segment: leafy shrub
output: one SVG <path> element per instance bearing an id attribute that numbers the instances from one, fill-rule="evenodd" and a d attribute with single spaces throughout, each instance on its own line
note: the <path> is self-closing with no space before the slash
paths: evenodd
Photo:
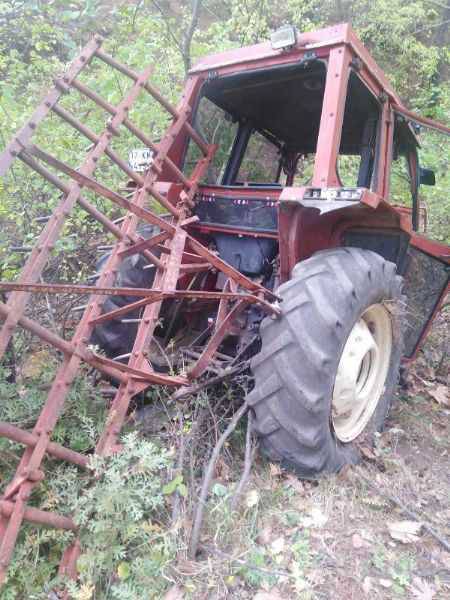
<path id="1" fill-rule="evenodd" d="M 83 552 L 78 562 L 80 577 L 79 583 L 70 585 L 74 599 L 85 598 L 89 589 L 97 600 L 109 599 L 132 600 L 155 597 L 164 589 L 166 582 L 160 573 L 174 557 L 175 547 L 170 535 L 163 526 L 166 519 L 165 496 L 163 492 L 163 480 L 165 471 L 172 465 L 169 453 L 151 442 L 140 439 L 133 433 L 124 437 L 123 451 L 106 458 L 93 456 L 91 462 L 95 478 L 92 484 L 75 500 L 73 508 L 76 520 L 80 527 Z"/>

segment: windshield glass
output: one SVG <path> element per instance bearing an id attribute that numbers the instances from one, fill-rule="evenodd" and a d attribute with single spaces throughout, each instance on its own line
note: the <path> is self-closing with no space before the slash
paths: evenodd
<path id="1" fill-rule="evenodd" d="M 238 127 L 238 123 L 232 120 L 231 116 L 204 95 L 200 100 L 197 110 L 194 123 L 196 129 L 207 143 L 219 146 L 209 166 L 203 181 L 203 183 L 216 184 L 220 184 L 222 180 L 225 168 L 229 158 Z M 197 144 L 191 140 L 189 144 L 185 160 L 185 173 L 190 176 L 197 163 L 203 156 Z"/>

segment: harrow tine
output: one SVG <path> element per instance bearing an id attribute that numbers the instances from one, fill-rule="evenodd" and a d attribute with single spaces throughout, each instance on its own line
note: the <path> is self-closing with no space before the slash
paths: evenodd
<path id="1" fill-rule="evenodd" d="M 70 308 L 71 312 L 81 312 L 85 310 L 87 308 L 88 304 L 84 304 L 84 305 L 77 306 Z"/>
<path id="2" fill-rule="evenodd" d="M 29 253 L 33 251 L 33 248 L 31 247 L 17 246 L 11 246 L 10 249 L 11 252 L 24 253 L 24 254 Z"/>
<path id="3" fill-rule="evenodd" d="M 129 358 L 131 355 L 131 353 L 128 353 L 124 354 L 113 357 L 112 361 L 118 361 Z"/>

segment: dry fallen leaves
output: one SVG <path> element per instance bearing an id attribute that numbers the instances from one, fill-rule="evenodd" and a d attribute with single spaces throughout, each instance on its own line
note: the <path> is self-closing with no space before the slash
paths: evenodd
<path id="1" fill-rule="evenodd" d="M 424 580 L 418 577 L 414 577 L 411 584 L 409 588 L 414 598 L 418 600 L 433 600 L 436 593 L 436 589 Z"/>
<path id="2" fill-rule="evenodd" d="M 437 384 L 433 389 L 427 389 L 428 393 L 438 404 L 446 406 L 450 406 L 450 395 L 447 386 L 441 384 Z"/>
<path id="3" fill-rule="evenodd" d="M 390 536 L 394 539 L 399 541 L 405 544 L 417 542 L 419 539 L 419 534 L 422 527 L 422 524 L 418 522 L 405 520 L 405 521 L 388 522 L 387 525 L 389 532 Z"/>

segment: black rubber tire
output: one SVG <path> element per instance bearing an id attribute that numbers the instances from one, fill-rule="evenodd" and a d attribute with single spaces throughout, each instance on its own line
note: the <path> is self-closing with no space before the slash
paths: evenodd
<path id="1" fill-rule="evenodd" d="M 123 323 L 121 319 L 115 319 L 96 326 L 91 337 L 90 343 L 98 346 L 105 352 L 108 357 L 114 358 L 130 352 L 132 348 L 137 331 L 137 323 Z M 121 263 L 115 283 L 115 287 L 134 287 L 138 288 L 151 287 L 155 274 L 155 269 L 143 269 L 149 263 L 141 254 L 135 254 L 124 259 Z M 103 307 L 103 313 L 115 310 L 135 301 L 139 298 L 128 296 L 109 296 L 105 301 Z M 159 233 L 159 229 L 150 225 L 146 225 L 138 230 L 139 235 L 147 239 Z M 97 272 L 101 271 L 109 257 L 109 253 L 100 258 L 97 264 Z M 126 314 L 123 318 L 128 319 L 138 318 L 138 314 L 135 310 Z"/>
<path id="2" fill-rule="evenodd" d="M 281 297 L 282 316 L 277 319 L 265 318 L 261 325 L 262 346 L 260 353 L 252 359 L 251 366 L 255 379 L 255 386 L 248 396 L 248 401 L 254 412 L 254 425 L 264 454 L 305 478 L 316 478 L 323 473 L 337 472 L 346 464 L 359 461 L 358 440 L 383 427 L 398 380 L 403 347 L 402 278 L 396 274 L 396 265 L 385 260 L 374 252 L 357 248 L 338 248 L 320 252 L 295 266 L 291 280 L 281 285 L 276 293 Z M 360 436 L 350 443 L 341 443 L 334 435 L 331 419 L 331 402 L 334 384 L 340 358 L 347 338 L 355 323 L 369 306 L 382 302 L 388 304 L 392 319 L 393 342 L 389 369 L 383 394 L 368 425 Z"/>

